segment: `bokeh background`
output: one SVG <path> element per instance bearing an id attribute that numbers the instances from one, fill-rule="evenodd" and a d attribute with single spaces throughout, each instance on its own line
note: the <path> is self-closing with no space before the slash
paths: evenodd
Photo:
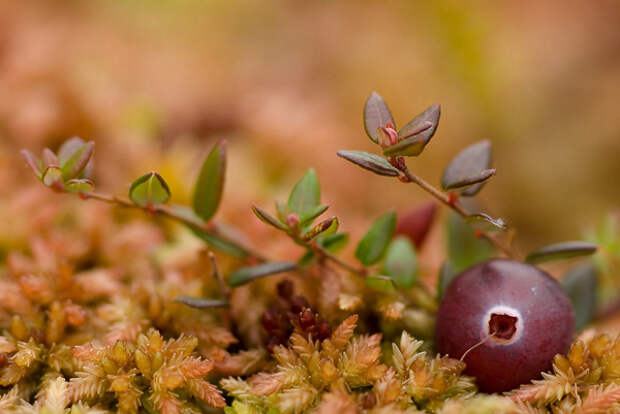
<path id="1" fill-rule="evenodd" d="M 409 161 L 410 169 L 437 184 L 443 167 L 462 147 L 484 138 L 492 139 L 497 175 L 479 197 L 486 209 L 518 229 L 518 243 L 524 249 L 563 239 L 577 239 L 620 206 L 620 2 L 610 1 L 410 1 L 179 0 L 175 1 L 140 0 L 125 1 L 91 0 L 0 1 L 0 194 L 3 239 L 9 239 L 22 214 L 40 214 L 41 207 L 65 199 L 40 189 L 18 154 L 20 147 L 39 152 L 45 145 L 54 148 L 73 134 L 96 142 L 96 181 L 98 190 L 124 194 L 133 178 L 149 170 L 157 170 L 169 181 L 175 202 L 187 202 L 202 158 L 219 138 L 229 139 L 229 168 L 221 218 L 238 223 L 258 243 L 276 234 L 260 225 L 250 211 L 251 202 L 270 207 L 273 198 L 284 198 L 289 187 L 310 167 L 317 169 L 324 197 L 355 241 L 372 219 L 391 207 L 402 211 L 429 198 L 421 190 L 358 169 L 335 156 L 337 149 L 375 150 L 363 131 L 361 113 L 365 98 L 375 89 L 387 100 L 399 126 L 434 102 L 442 104 L 442 117 L 437 134 L 422 156 Z"/>

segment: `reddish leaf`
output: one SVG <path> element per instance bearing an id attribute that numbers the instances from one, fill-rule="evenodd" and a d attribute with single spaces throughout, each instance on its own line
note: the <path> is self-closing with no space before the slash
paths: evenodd
<path id="1" fill-rule="evenodd" d="M 375 143 L 379 143 L 381 139 L 378 130 L 387 126 L 390 125 L 394 128 L 395 124 L 390 111 L 382 97 L 375 92 L 372 92 L 365 104 L 364 111 L 364 124 L 365 130 L 369 138 Z"/>
<path id="2" fill-rule="evenodd" d="M 41 179 L 43 173 L 42 162 L 31 152 L 27 150 L 22 150 L 21 152 L 26 161 L 37 177 L 37 178 Z"/>
<path id="3" fill-rule="evenodd" d="M 414 244 L 419 249 L 422 245 L 433 223 L 438 207 L 436 203 L 432 202 L 428 202 L 419 206 L 418 206 L 402 215 L 398 221 L 396 230 L 396 234 L 406 235 Z"/>

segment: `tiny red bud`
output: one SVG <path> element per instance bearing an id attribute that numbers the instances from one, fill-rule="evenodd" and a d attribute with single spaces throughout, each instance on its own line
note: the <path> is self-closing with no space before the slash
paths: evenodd
<path id="1" fill-rule="evenodd" d="M 387 147 L 396 144 L 398 141 L 398 135 L 394 128 L 390 126 L 386 126 L 378 129 L 380 136 L 380 145 L 383 147 Z"/>
<path id="2" fill-rule="evenodd" d="M 449 192 L 448 195 L 448 202 L 449 204 L 455 206 L 459 198 L 459 196 L 457 193 L 453 192 Z"/>
<path id="3" fill-rule="evenodd" d="M 295 228 L 299 223 L 299 216 L 296 214 L 292 213 L 288 215 L 286 219 L 286 224 L 291 227 Z"/>

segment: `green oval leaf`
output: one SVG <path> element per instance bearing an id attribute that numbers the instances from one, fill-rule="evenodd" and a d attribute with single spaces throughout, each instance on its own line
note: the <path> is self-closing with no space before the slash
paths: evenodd
<path id="1" fill-rule="evenodd" d="M 63 142 L 58 151 L 58 160 L 60 165 L 64 165 L 68 160 L 80 147 L 86 143 L 85 141 L 78 137 L 73 137 Z M 93 158 L 91 155 L 90 159 L 84 168 L 75 178 L 90 178 L 92 172 L 93 166 Z"/>
<path id="2" fill-rule="evenodd" d="M 437 285 L 437 300 L 441 299 L 446 289 L 451 282 L 457 275 L 457 271 L 449 260 L 445 260 L 440 267 Z"/>
<path id="3" fill-rule="evenodd" d="M 202 166 L 197 180 L 195 185 L 192 204 L 194 212 L 205 221 L 209 221 L 215 214 L 219 206 L 222 197 L 224 185 L 226 168 L 226 143 L 223 139 L 215 145 L 205 160 Z"/>
<path id="4" fill-rule="evenodd" d="M 388 176 L 399 176 L 399 171 L 394 167 L 384 158 L 378 155 L 362 151 L 348 150 L 339 150 L 337 155 L 363 168 L 371 171 L 379 175 Z"/>
<path id="5" fill-rule="evenodd" d="M 452 212 L 450 212 L 447 222 L 448 238 L 448 256 L 457 271 L 460 271 L 475 264 L 491 258 L 494 253 L 494 249 L 492 245 L 488 240 L 476 237 L 474 229 L 463 218 Z"/>
<path id="6" fill-rule="evenodd" d="M 42 180 L 45 185 L 58 191 L 62 191 L 64 188 L 64 183 L 62 179 L 62 172 L 60 168 L 56 166 L 50 166 L 45 169 L 42 178 Z"/>
<path id="7" fill-rule="evenodd" d="M 575 314 L 576 329 L 579 331 L 586 327 L 591 321 L 594 315 L 596 308 L 597 280 L 596 270 L 592 264 L 588 263 L 570 269 L 562 278 L 561 283 L 571 300 Z"/>
<path id="8" fill-rule="evenodd" d="M 412 244 L 407 237 L 401 236 L 393 239 L 388 246 L 383 266 L 383 272 L 394 280 L 397 286 L 407 288 L 412 286 L 416 281 L 418 269 L 418 264 L 416 252 Z"/>
<path id="9" fill-rule="evenodd" d="M 262 221 L 280 230 L 287 231 L 289 227 L 276 218 L 272 216 L 267 212 L 261 208 L 253 204 L 252 210 L 257 217 Z"/>
<path id="10" fill-rule="evenodd" d="M 169 199 L 171 194 L 167 184 L 159 174 L 155 172 L 149 172 L 136 179 L 132 184 L 129 190 L 129 197 L 133 202 L 139 206 L 144 207 L 162 204 L 166 203 Z"/>
<path id="11" fill-rule="evenodd" d="M 526 261 L 530 263 L 541 263 L 556 260 L 573 258 L 593 254 L 597 249 L 596 245 L 588 242 L 580 241 L 569 241 L 567 242 L 558 243 L 543 247 L 534 251 L 527 255 Z"/>
<path id="12" fill-rule="evenodd" d="M 57 152 L 58 160 L 60 165 L 64 165 L 78 149 L 83 146 L 86 142 L 80 138 L 75 136 L 71 138 L 64 141 L 61 145 Z"/>
<path id="13" fill-rule="evenodd" d="M 283 222 L 286 222 L 286 220 L 290 212 L 289 208 L 287 203 L 282 201 L 276 201 L 275 203 L 277 215 L 279 219 Z"/>
<path id="14" fill-rule="evenodd" d="M 85 179 L 73 179 L 66 182 L 66 189 L 73 193 L 78 193 L 83 194 L 91 192 L 94 190 L 94 184 L 91 180 Z"/>
<path id="15" fill-rule="evenodd" d="M 307 225 L 311 224 L 313 220 L 325 212 L 330 206 L 324 204 L 320 204 L 310 210 L 304 214 L 299 217 L 300 222 L 299 223 L 299 227 L 304 227 Z"/>
<path id="16" fill-rule="evenodd" d="M 207 231 L 188 226 L 188 227 L 195 235 L 201 239 L 206 243 L 212 248 L 223 252 L 239 258 L 245 258 L 249 256 L 249 252 L 242 247 L 237 244 L 231 242 L 227 240 L 221 238 L 212 232 Z"/>
<path id="17" fill-rule="evenodd" d="M 93 155 L 95 143 L 92 141 L 77 146 L 75 144 L 75 149 L 70 154 L 67 149 L 63 154 L 62 158 L 59 157 L 59 164 L 62 171 L 64 180 L 68 180 L 77 177 L 85 168 Z"/>
<path id="18" fill-rule="evenodd" d="M 193 308 L 203 309 L 210 308 L 220 308 L 229 306 L 229 302 L 225 300 L 217 299 L 211 299 L 194 297 L 184 296 L 180 296 L 174 299 L 175 302 L 182 303 Z"/>
<path id="19" fill-rule="evenodd" d="M 269 262 L 253 266 L 243 267 L 234 272 L 228 279 L 228 284 L 233 287 L 240 286 L 258 278 L 280 273 L 291 271 L 297 269 L 297 264 L 292 262 Z"/>
<path id="20" fill-rule="evenodd" d="M 443 172 L 441 184 L 444 189 L 460 188 L 466 186 L 470 186 L 460 193 L 465 196 L 472 196 L 478 193 L 487 179 L 494 175 L 495 171 L 490 168 L 492 160 L 491 153 L 491 143 L 487 140 L 482 140 L 467 147 L 457 154 L 448 165 Z"/>
<path id="21" fill-rule="evenodd" d="M 372 92 L 365 104 L 363 117 L 364 119 L 364 125 L 366 133 L 371 140 L 375 143 L 380 143 L 380 137 L 378 129 L 392 125 L 391 126 L 395 129 L 395 123 L 391 113 L 387 105 L 381 96 L 377 92 Z"/>
<path id="22" fill-rule="evenodd" d="M 291 212 L 299 215 L 300 216 L 307 213 L 320 204 L 320 188 L 316 174 L 313 169 L 309 169 L 305 175 L 296 183 L 290 194 L 288 201 L 288 207 Z"/>
<path id="23" fill-rule="evenodd" d="M 328 236 L 322 235 L 319 237 L 318 242 L 322 247 L 331 252 L 335 253 L 339 251 L 346 246 L 349 240 L 349 235 L 346 233 L 335 233 L 337 234 L 326 235 Z"/>
<path id="24" fill-rule="evenodd" d="M 355 253 L 356 258 L 364 265 L 368 266 L 378 262 L 384 255 L 389 242 L 394 232 L 396 225 L 396 212 L 390 211 L 379 218 L 375 221 L 370 229 L 358 244 Z"/>
<path id="25" fill-rule="evenodd" d="M 365 284 L 369 287 L 381 291 L 392 292 L 398 289 L 394 281 L 391 277 L 382 275 L 375 275 L 373 276 L 369 276 L 364 279 Z"/>
<path id="26" fill-rule="evenodd" d="M 315 262 L 316 258 L 316 256 L 313 250 L 309 249 L 298 259 L 298 261 L 297 262 L 299 266 L 306 266 L 311 264 Z"/>

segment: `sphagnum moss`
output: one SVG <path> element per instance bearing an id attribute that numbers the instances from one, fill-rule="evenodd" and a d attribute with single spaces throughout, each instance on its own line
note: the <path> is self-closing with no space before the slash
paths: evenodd
<path id="1" fill-rule="evenodd" d="M 253 205 L 254 215 L 305 251 L 295 260 L 275 262 L 229 226 L 215 220 L 224 187 L 226 168 L 226 144 L 218 143 L 202 165 L 190 208 L 168 204 L 172 191 L 162 176 L 153 171 L 141 176 L 130 186 L 128 198 L 96 192 L 91 175 L 94 144 L 74 137 L 62 145 L 57 154 L 46 148 L 41 159 L 24 150 L 25 159 L 41 183 L 52 190 L 168 218 L 186 227 L 212 250 L 189 254 L 178 227 L 151 224 L 137 219 L 121 220 L 102 208 L 86 220 L 72 209 L 59 238 L 52 219 L 18 251 L 9 252 L 6 266 L 0 267 L 0 412 L 49 414 L 122 413 L 174 414 L 225 411 L 232 414 L 288 413 L 607 413 L 620 412 L 620 338 L 582 334 L 565 356 L 556 355 L 551 373 L 503 396 L 477 393 L 475 378 L 464 375 L 465 363 L 433 352 L 434 320 L 440 295 L 460 270 L 496 255 L 520 259 L 504 220 L 481 213 L 470 213 L 463 198 L 474 196 L 494 176 L 489 141 L 478 142 L 459 153 L 445 169 L 441 191 L 406 167 L 405 157 L 420 156 L 436 132 L 441 108 L 433 105 L 398 130 L 385 101 L 374 92 L 365 105 L 364 122 L 369 139 L 380 147 L 380 155 L 359 151 L 339 151 L 338 156 L 376 174 L 417 185 L 454 213 L 449 219 L 450 246 L 435 289 L 428 288 L 426 267 L 417 254 L 436 214 L 428 205 L 400 222 L 393 211 L 379 217 L 354 249 L 357 262 L 350 262 L 337 254 L 349 243 L 349 235 L 341 231 L 338 216 L 316 221 L 329 207 L 321 202 L 318 174 L 312 169 L 295 185 L 286 202 L 277 202 L 275 212 Z M 591 320 L 596 310 L 596 272 L 579 272 L 565 288 L 589 300 L 573 302 L 583 324 Z M 526 259 L 536 262 L 593 254 L 596 245 L 572 241 L 548 246 L 531 253 Z M 601 286 L 609 288 L 615 255 L 598 256 L 597 266 L 605 270 Z M 611 253 L 618 236 L 605 233 L 602 248 Z M 268 276 L 287 271 L 294 282 L 277 285 L 279 278 Z M 606 302 L 613 302 L 607 289 Z"/>

